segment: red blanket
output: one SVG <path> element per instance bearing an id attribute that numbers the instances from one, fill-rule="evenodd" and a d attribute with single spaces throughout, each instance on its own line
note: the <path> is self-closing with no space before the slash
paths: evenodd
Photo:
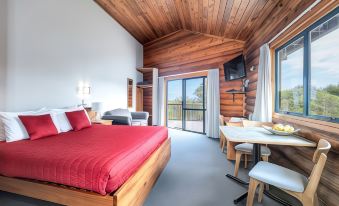
<path id="1" fill-rule="evenodd" d="M 24 140 L 16 142 L 0 144 L 0 174 L 9 177 L 17 177 L 33 179 L 57 183 L 98 192 L 103 195 L 113 192 L 125 182 L 142 164 L 168 137 L 168 130 L 163 127 L 140 127 L 93 125 L 92 127 L 75 132 L 69 132 L 37 140 Z"/>

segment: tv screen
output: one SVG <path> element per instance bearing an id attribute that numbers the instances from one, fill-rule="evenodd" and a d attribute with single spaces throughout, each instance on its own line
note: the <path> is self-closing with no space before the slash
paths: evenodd
<path id="1" fill-rule="evenodd" d="M 226 63 L 223 64 L 224 68 L 225 80 L 227 81 L 234 80 L 242 78 L 246 76 L 246 71 L 244 59 L 243 55 L 241 55 L 237 57 Z"/>

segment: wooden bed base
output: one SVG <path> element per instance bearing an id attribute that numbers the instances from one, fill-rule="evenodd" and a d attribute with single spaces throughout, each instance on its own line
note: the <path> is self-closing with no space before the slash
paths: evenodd
<path id="1" fill-rule="evenodd" d="M 135 174 L 128 179 L 117 191 L 110 195 L 103 196 L 97 193 L 82 190 L 70 187 L 36 181 L 0 176 L 0 190 L 21 195 L 65 205 L 86 206 L 130 206 L 128 205 L 138 206 L 143 204 L 159 176 L 169 161 L 171 152 L 171 139 L 169 138 L 148 158 Z"/>

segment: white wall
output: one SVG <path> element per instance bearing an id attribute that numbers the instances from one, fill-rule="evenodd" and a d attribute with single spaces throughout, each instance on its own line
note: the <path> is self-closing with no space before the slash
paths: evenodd
<path id="1" fill-rule="evenodd" d="M 6 90 L 5 85 L 6 87 L 6 51 L 7 45 L 6 47 L 7 27 L 7 1 L 0 0 L 0 111 L 5 109 L 5 99 L 6 95 L 5 94 Z"/>
<path id="2" fill-rule="evenodd" d="M 127 78 L 133 78 L 135 83 L 142 80 L 142 75 L 135 70 L 143 64 L 143 47 L 125 30 L 101 8 L 93 0 L 8 0 L 7 73 L 7 102 L 6 110 L 26 110 L 45 106 L 50 107 L 62 107 L 81 103 L 75 92 L 80 81 L 88 82 L 92 90 L 91 97 L 85 102 L 104 101 L 107 110 L 120 107 L 127 108 Z M 135 107 L 135 87 L 134 89 L 134 109 Z"/>

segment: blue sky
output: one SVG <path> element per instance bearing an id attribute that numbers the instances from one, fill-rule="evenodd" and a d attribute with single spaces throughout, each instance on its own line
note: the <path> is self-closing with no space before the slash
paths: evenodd
<path id="1" fill-rule="evenodd" d="M 312 86 L 321 87 L 325 87 L 330 84 L 339 84 L 339 29 L 336 30 L 315 41 L 311 43 L 311 82 Z M 302 70 L 303 62 L 302 55 L 303 51 L 301 49 L 289 55 L 287 60 L 282 62 L 283 68 L 283 76 L 282 74 L 283 81 L 282 88 L 286 89 L 290 89 L 302 83 Z"/>
<path id="2" fill-rule="evenodd" d="M 177 80 L 173 81 L 169 81 L 168 84 L 168 100 L 173 100 L 177 98 L 177 97 L 181 97 L 182 95 L 182 80 Z"/>
<path id="3" fill-rule="evenodd" d="M 169 100 L 173 100 L 177 98 L 182 96 L 182 80 L 176 80 L 174 81 L 169 81 L 168 84 L 168 98 Z M 186 96 L 195 97 L 194 93 L 195 91 L 203 81 L 201 78 L 197 78 L 199 79 L 191 79 L 186 81 Z"/>

